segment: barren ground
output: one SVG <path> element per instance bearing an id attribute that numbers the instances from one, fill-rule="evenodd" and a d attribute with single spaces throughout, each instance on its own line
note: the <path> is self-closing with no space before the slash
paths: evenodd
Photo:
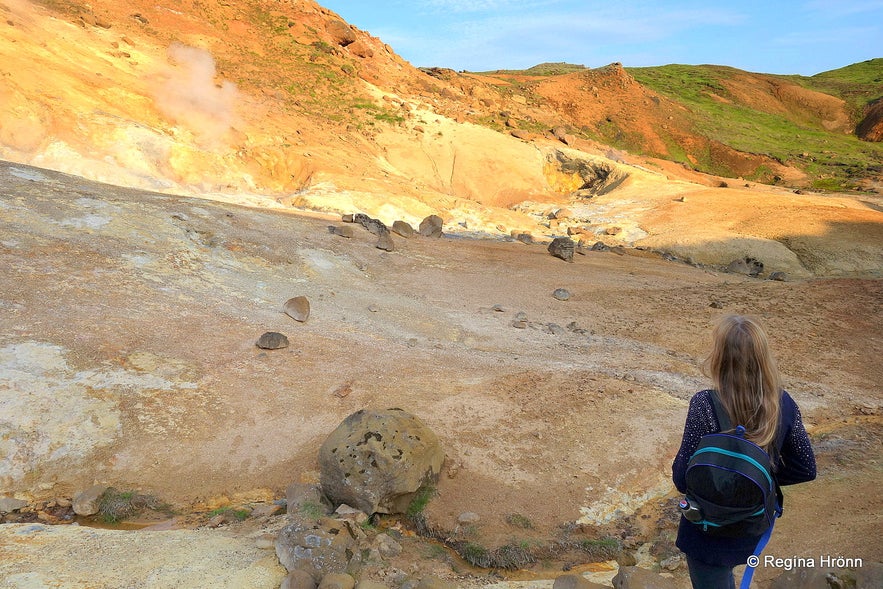
<path id="1" fill-rule="evenodd" d="M 559 536 L 563 525 L 581 521 L 584 530 L 654 539 L 672 529 L 665 516 L 673 493 L 669 479 L 689 396 L 707 383 L 697 367 L 709 343 L 709 328 L 721 313 L 754 313 L 766 323 L 786 379 L 819 450 L 820 480 L 787 491 L 787 512 L 769 549 L 773 554 L 806 555 L 821 551 L 879 562 L 880 473 L 881 283 L 877 278 L 814 278 L 777 282 L 727 274 L 628 250 L 626 255 L 587 251 L 568 263 L 548 255 L 544 245 L 450 237 L 398 239 L 393 253 L 375 249 L 375 238 L 359 227 L 350 241 L 327 232 L 338 221 L 118 188 L 17 165 L 2 165 L 0 392 L 5 400 L 3 492 L 34 498 L 64 497 L 97 481 L 156 494 L 187 513 L 232 501 L 280 499 L 289 483 L 316 481 L 316 453 L 325 436 L 348 414 L 366 407 L 400 407 L 420 417 L 440 436 L 447 455 L 445 470 L 426 513 L 431 524 L 453 531 L 463 512 L 479 513 L 480 521 L 462 534 L 489 547 L 520 540 L 542 542 Z M 299 324 L 281 312 L 283 301 L 299 294 L 313 301 L 310 321 Z M 281 331 L 292 341 L 288 349 L 262 352 L 254 343 L 263 331 Z M 518 529 L 505 521 L 513 514 L 526 517 L 534 527 Z M 528 315 L 527 329 L 512 326 L 518 312 Z M 557 287 L 571 291 L 567 302 L 551 297 Z M 346 383 L 352 392 L 340 399 L 332 393 Z"/>

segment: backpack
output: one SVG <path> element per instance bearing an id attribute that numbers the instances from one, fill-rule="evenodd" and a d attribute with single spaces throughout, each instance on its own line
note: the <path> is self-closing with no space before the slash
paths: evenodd
<path id="1" fill-rule="evenodd" d="M 709 535 L 727 537 L 761 536 L 772 526 L 775 518 L 781 515 L 782 493 L 774 478 L 771 459 L 763 449 L 745 438 L 745 428 L 739 424 L 733 433 L 722 433 L 733 429 L 729 418 L 715 391 L 710 391 L 714 411 L 721 426 L 721 432 L 703 436 L 697 449 L 688 461 L 686 473 L 686 496 L 681 505 L 685 517 Z"/>

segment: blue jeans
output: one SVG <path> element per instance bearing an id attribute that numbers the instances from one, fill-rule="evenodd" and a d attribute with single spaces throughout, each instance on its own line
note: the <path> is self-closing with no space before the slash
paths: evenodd
<path id="1" fill-rule="evenodd" d="M 687 556 L 687 563 L 692 584 L 694 589 L 735 589 L 735 582 L 733 574 L 733 567 L 711 565 Z"/>

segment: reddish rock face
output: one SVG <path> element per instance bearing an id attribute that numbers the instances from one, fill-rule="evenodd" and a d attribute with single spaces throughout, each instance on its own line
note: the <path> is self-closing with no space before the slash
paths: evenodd
<path id="1" fill-rule="evenodd" d="M 873 103 L 867 111 L 865 118 L 859 124 L 856 129 L 856 134 L 860 139 L 871 142 L 879 142 L 883 141 L 883 98 Z"/>

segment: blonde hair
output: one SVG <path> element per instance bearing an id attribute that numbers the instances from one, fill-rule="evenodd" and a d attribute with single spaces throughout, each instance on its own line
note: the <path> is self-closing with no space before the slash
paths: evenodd
<path id="1" fill-rule="evenodd" d="M 713 330 L 713 347 L 704 365 L 705 374 L 712 379 L 722 404 L 729 416 L 733 426 L 740 425 L 746 427 L 746 437 L 770 453 L 774 448 L 781 410 L 780 405 L 782 390 L 779 373 L 764 330 L 754 318 L 737 315 L 730 315 L 722 318 Z"/>

